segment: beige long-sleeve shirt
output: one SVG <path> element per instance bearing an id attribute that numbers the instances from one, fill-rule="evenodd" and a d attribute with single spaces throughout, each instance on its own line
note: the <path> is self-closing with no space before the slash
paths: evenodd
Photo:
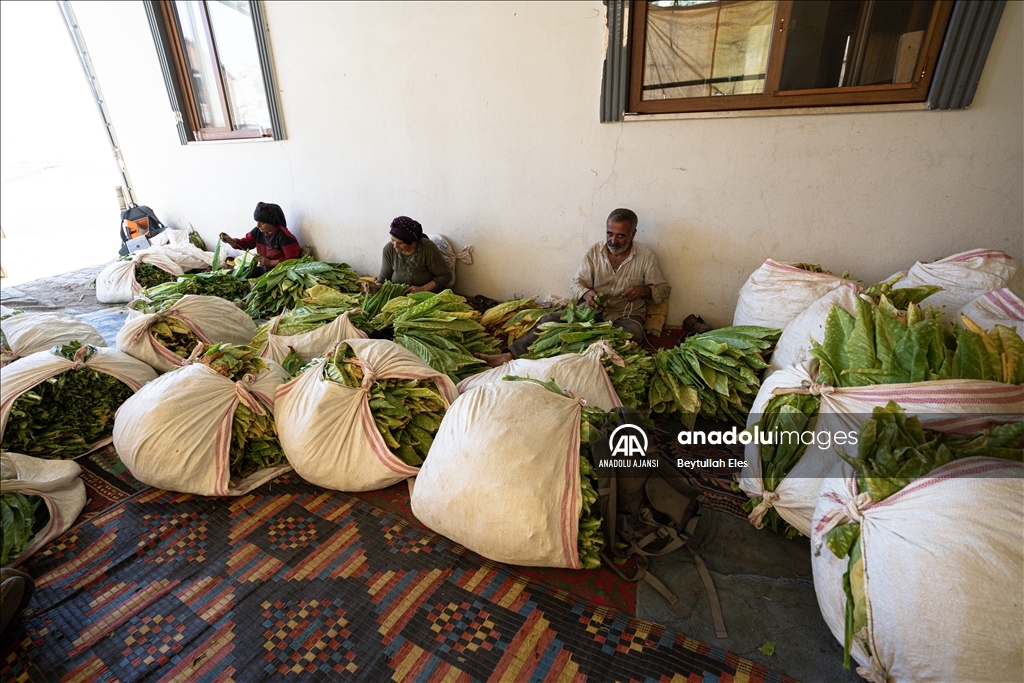
<path id="1" fill-rule="evenodd" d="M 658 303 L 669 295 L 671 288 L 659 269 L 656 258 L 649 248 L 634 241 L 630 254 L 616 271 L 610 263 L 605 242 L 598 242 L 588 250 L 572 282 L 571 291 L 573 298 L 578 302 L 590 288 L 606 295 L 603 308 L 605 321 L 611 321 L 624 316 L 645 317 L 648 300 L 640 299 L 630 302 L 621 296 L 631 286 L 642 285 L 650 287 L 653 302 Z"/>

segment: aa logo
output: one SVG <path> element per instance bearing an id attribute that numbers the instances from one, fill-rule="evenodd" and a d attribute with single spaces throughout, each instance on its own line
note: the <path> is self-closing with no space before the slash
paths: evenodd
<path id="1" fill-rule="evenodd" d="M 648 438 L 644 430 L 636 425 L 628 424 L 622 424 L 615 428 L 609 437 L 609 446 L 611 450 L 611 457 L 622 456 L 628 457 L 637 456 L 644 457 L 648 446 Z"/>

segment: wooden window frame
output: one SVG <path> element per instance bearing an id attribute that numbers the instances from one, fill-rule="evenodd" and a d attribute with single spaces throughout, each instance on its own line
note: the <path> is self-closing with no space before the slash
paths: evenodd
<path id="1" fill-rule="evenodd" d="M 762 94 L 750 94 L 650 100 L 642 100 L 643 72 L 645 59 L 647 2 L 643 0 L 632 0 L 630 11 L 632 27 L 629 96 L 627 112 L 635 114 L 657 114 L 789 108 L 821 107 L 926 102 L 931 81 L 954 6 L 953 0 L 938 0 L 938 10 L 933 12 L 911 83 L 781 91 L 779 87 L 793 0 L 777 0 L 765 79 L 765 88 Z"/>
<path id="2" fill-rule="evenodd" d="M 189 76 L 190 70 L 184 51 L 177 14 L 173 0 L 158 0 L 157 4 L 167 32 L 167 46 L 176 71 L 177 84 L 184 106 L 184 111 L 193 140 L 201 141 L 241 139 L 267 139 L 276 137 L 273 130 L 269 128 L 235 130 L 232 123 L 231 114 L 226 98 L 223 80 L 223 71 L 213 34 L 206 0 L 198 0 L 201 7 L 208 48 L 215 64 L 217 96 L 227 126 L 219 127 L 203 127 Z M 271 105 L 268 100 L 268 110 Z"/>

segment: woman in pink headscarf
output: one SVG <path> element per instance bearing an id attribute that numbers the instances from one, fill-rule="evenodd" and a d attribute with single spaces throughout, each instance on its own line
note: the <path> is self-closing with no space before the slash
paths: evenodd
<path id="1" fill-rule="evenodd" d="M 399 216 L 392 221 L 390 228 L 391 241 L 383 249 L 381 269 L 376 282 L 369 288 L 375 291 L 387 280 L 397 283 L 409 285 L 406 294 L 424 291 L 442 291 L 448 287 L 452 279 L 451 269 L 444 260 L 438 248 L 430 239 L 425 237 L 420 223 L 406 216 Z"/>

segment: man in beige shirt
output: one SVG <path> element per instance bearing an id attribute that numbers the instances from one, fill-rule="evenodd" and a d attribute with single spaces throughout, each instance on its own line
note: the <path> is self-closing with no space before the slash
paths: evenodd
<path id="1" fill-rule="evenodd" d="M 636 342 L 643 341 L 646 310 L 649 302 L 658 303 L 669 295 L 670 287 L 659 269 L 655 256 L 649 248 L 634 241 L 638 219 L 633 211 L 621 208 L 612 211 L 606 222 L 605 241 L 594 244 L 587 252 L 572 282 L 571 293 L 576 302 L 601 309 L 600 318 L 630 333 Z M 493 366 L 500 365 L 524 354 L 537 337 L 536 328 L 518 340 L 503 354 L 476 356 Z M 543 317 L 538 323 L 559 320 L 563 311 L 557 311 Z"/>

